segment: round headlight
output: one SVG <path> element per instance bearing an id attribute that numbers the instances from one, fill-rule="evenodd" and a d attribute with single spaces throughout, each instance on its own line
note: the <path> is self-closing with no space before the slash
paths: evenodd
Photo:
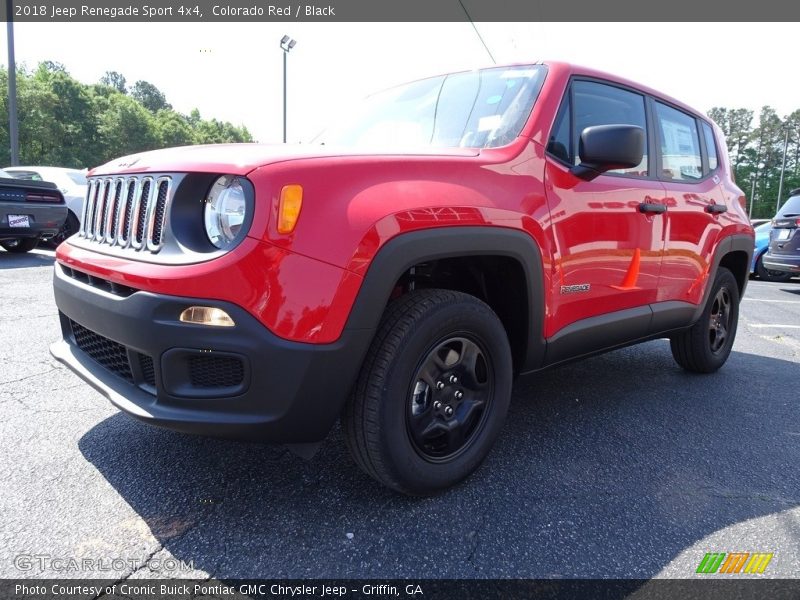
<path id="1" fill-rule="evenodd" d="M 247 205 L 244 191 L 238 178 L 230 176 L 222 176 L 214 182 L 206 200 L 204 218 L 206 233 L 212 244 L 221 249 L 229 247 L 238 237 L 245 220 Z"/>

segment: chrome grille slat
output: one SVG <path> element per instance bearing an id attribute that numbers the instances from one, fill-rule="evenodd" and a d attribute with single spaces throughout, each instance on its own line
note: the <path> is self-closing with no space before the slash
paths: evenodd
<path id="1" fill-rule="evenodd" d="M 89 182 L 79 237 L 102 244 L 140 251 L 158 252 L 163 245 L 172 193 L 172 178 L 168 176 L 119 176 L 91 178 Z"/>
<path id="2" fill-rule="evenodd" d="M 152 206 L 152 217 L 148 219 L 147 236 L 147 247 L 151 252 L 155 252 L 159 250 L 163 241 L 163 232 L 165 224 L 167 201 L 170 195 L 171 180 L 165 177 L 161 177 L 155 182 Z"/>
<path id="3" fill-rule="evenodd" d="M 86 213 L 84 220 L 84 233 L 86 238 L 91 238 L 93 234 L 94 215 L 95 211 L 98 190 L 100 186 L 100 180 L 93 180 L 88 191 L 88 196 L 87 200 Z"/>
<path id="4" fill-rule="evenodd" d="M 122 179 L 118 178 L 113 180 L 110 194 L 106 217 L 105 228 L 105 243 L 114 244 L 116 233 L 117 228 L 118 210 L 122 187 Z"/>
<path id="5" fill-rule="evenodd" d="M 121 217 L 117 239 L 119 245 L 123 247 L 127 247 L 130 240 L 130 230 L 135 202 L 138 192 L 139 183 L 138 179 L 133 178 L 126 181 L 126 192 L 125 196 L 124 213 L 121 208 Z"/>
<path id="6" fill-rule="evenodd" d="M 97 241 L 103 240 L 104 232 L 104 221 L 107 210 L 108 195 L 109 189 L 109 180 L 105 179 L 100 182 L 98 189 L 97 199 L 94 214 L 95 212 L 95 219 L 93 231 L 93 239 Z"/>
<path id="7" fill-rule="evenodd" d="M 138 200 L 132 225 L 131 245 L 136 249 L 141 249 L 144 245 L 145 228 L 149 215 L 150 203 L 153 189 L 153 180 L 149 177 L 145 177 L 142 181 Z"/>

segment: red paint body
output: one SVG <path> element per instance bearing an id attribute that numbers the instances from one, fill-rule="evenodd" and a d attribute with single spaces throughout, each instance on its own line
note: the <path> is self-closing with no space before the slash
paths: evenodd
<path id="1" fill-rule="evenodd" d="M 318 146 L 227 145 L 172 149 L 143 154 L 97 168 L 89 175 L 159 172 L 206 172 L 246 176 L 254 185 L 256 198 L 254 219 L 246 240 L 221 258 L 190 265 L 161 265 L 112 257 L 63 243 L 56 258 L 71 267 L 133 288 L 177 296 L 215 299 L 238 304 L 283 339 L 321 344 L 338 340 L 371 261 L 380 248 L 395 236 L 418 229 L 469 226 L 503 227 L 525 231 L 540 249 L 544 264 L 529 266 L 543 271 L 545 310 L 543 332 L 547 339 L 569 324 L 588 317 L 660 301 L 677 300 L 698 304 L 707 285 L 708 263 L 721 238 L 736 233 L 753 234 L 738 199 L 743 193 L 733 184 L 722 135 L 716 130 L 720 166 L 716 176 L 691 185 L 602 175 L 589 182 L 578 179 L 565 166 L 545 153 L 545 145 L 570 77 L 580 75 L 618 83 L 655 96 L 692 114 L 699 114 L 664 95 L 602 73 L 558 63 L 547 63 L 548 72 L 541 92 L 521 135 L 505 147 L 489 149 L 427 149 L 413 154 L 369 153 Z M 295 231 L 288 236 L 277 233 L 276 214 L 280 189 L 287 184 L 301 184 L 304 192 L 303 208 Z M 656 215 L 639 213 L 636 206 L 644 201 L 668 204 L 668 212 Z M 588 293 L 561 294 L 561 285 L 592 284 Z M 726 203 L 730 210 L 718 216 L 703 210 L 709 203 Z"/>

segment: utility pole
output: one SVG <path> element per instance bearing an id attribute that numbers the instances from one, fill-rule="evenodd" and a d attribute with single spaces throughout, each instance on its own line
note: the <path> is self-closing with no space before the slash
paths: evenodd
<path id="1" fill-rule="evenodd" d="M 780 177 L 779 182 L 778 195 L 776 205 L 776 214 L 780 207 L 783 187 L 786 164 L 787 153 L 789 133 L 789 128 L 787 127 L 785 131 L 785 136 L 783 152 L 783 157 Z"/>
<path id="2" fill-rule="evenodd" d="M 19 144 L 16 83 L 16 69 L 14 49 L 13 8 L 11 0 L 6 0 L 7 35 L 8 45 L 8 92 L 10 152 L 10 162 L 11 166 L 15 166 L 19 165 Z"/>

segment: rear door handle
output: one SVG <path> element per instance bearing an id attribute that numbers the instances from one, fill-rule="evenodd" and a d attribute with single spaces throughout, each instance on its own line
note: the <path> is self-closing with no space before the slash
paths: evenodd
<path id="1" fill-rule="evenodd" d="M 718 214 L 722 213 L 727 212 L 728 208 L 727 205 L 721 204 L 710 204 L 705 206 L 705 211 L 711 214 Z"/>
<path id="2" fill-rule="evenodd" d="M 667 206 L 664 204 L 643 202 L 638 205 L 639 212 L 644 213 L 654 213 L 658 214 L 663 213 L 667 211 Z"/>

